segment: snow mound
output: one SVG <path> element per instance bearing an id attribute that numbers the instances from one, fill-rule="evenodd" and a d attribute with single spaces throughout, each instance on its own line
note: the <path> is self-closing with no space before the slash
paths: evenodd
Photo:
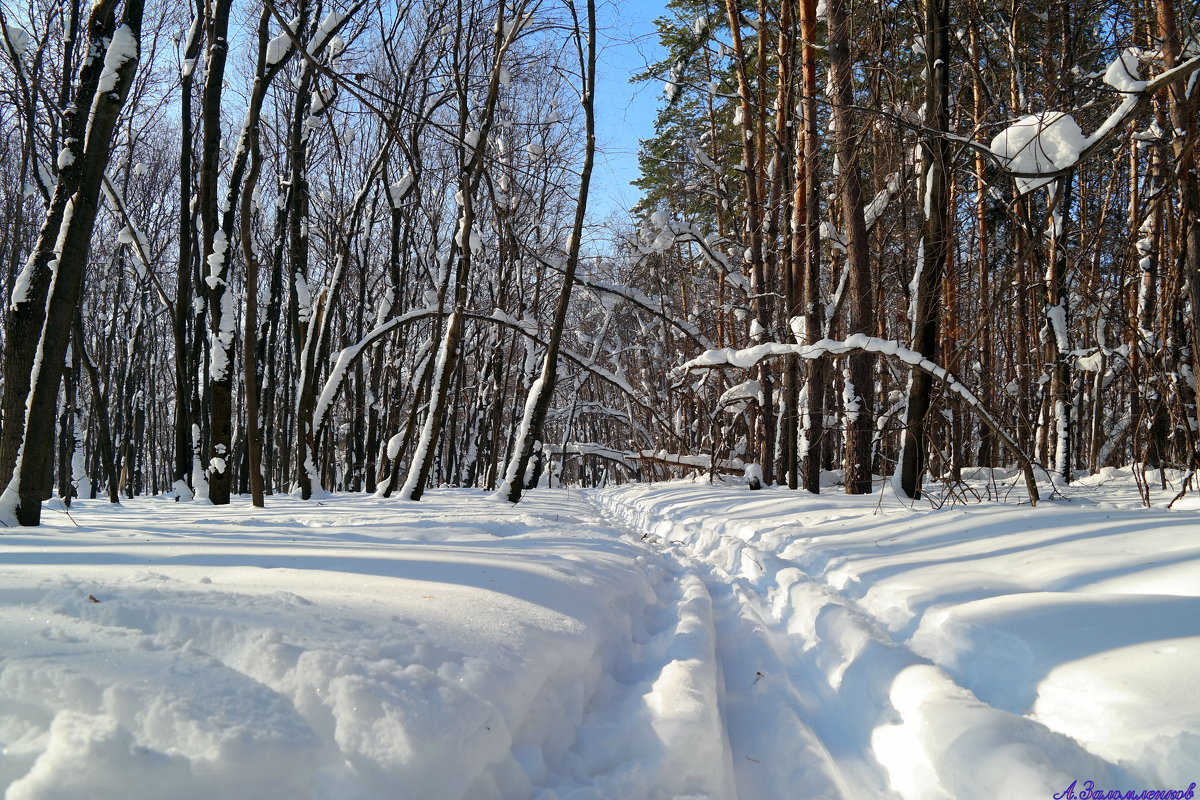
<path id="1" fill-rule="evenodd" d="M 518 509 L 491 502 L 480 492 L 435 492 L 420 504 L 338 497 L 321 506 L 286 497 L 269 498 L 266 512 L 239 502 L 215 515 L 211 506 L 162 499 L 133 501 L 120 508 L 83 500 L 71 512 L 83 528 L 53 526 L 0 538 L 0 765 L 0 790 L 7 799 L 310 798 L 510 798 L 588 796 L 641 798 L 722 797 L 729 776 L 715 697 L 717 666 L 703 587 L 656 586 L 657 569 L 645 550 L 602 525 L 579 496 L 542 492 Z"/>
<path id="2" fill-rule="evenodd" d="M 1200 770 L 1200 686 L 1193 677 L 1200 652 L 1200 546 L 1197 510 L 1142 509 L 1129 471 L 1112 471 L 1069 487 L 1070 501 L 915 509 L 892 494 L 851 497 L 687 482 L 531 493 L 517 508 L 478 491 L 438 490 L 419 503 L 335 496 L 319 504 L 281 496 L 254 510 L 243 497 L 225 509 L 163 497 L 115 505 L 83 500 L 41 528 L 0 534 L 0 787 L 6 800 L 109 799 L 382 800 L 398 797 L 484 800 L 668 800 L 807 797 L 827 799 L 940 800 L 973 796 L 1050 797 L 1091 781 L 1110 790 L 1185 789 Z M 980 496 L 1014 478 L 975 471 Z"/>

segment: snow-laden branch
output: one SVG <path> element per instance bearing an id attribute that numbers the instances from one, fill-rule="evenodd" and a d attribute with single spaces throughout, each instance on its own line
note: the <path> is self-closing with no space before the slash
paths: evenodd
<path id="1" fill-rule="evenodd" d="M 1128 122 L 1140 116 L 1149 106 L 1154 95 L 1167 86 L 1200 72 L 1200 56 L 1196 56 L 1150 80 L 1141 80 L 1138 62 L 1141 52 L 1128 48 L 1106 69 L 1104 81 L 1123 96 L 1121 101 L 1100 126 L 1090 135 L 1085 135 L 1069 112 L 1050 111 L 1024 116 L 992 139 L 988 153 L 1015 178 L 1019 193 L 1025 194 L 1069 173 L 1108 142 Z"/>
<path id="2" fill-rule="evenodd" d="M 1019 186 L 1022 195 L 1069 173 L 1106 144 L 1128 123 L 1140 117 L 1149 107 L 1154 95 L 1176 81 L 1195 81 L 1200 74 L 1200 55 L 1194 56 L 1150 80 L 1141 80 L 1131 51 L 1126 50 L 1109 66 L 1104 75 L 1105 81 L 1123 97 L 1102 124 L 1090 135 L 1084 135 L 1067 112 L 1047 111 L 1022 117 L 1003 131 L 989 143 L 927 127 L 915 116 L 887 112 L 869 106 L 849 105 L 850 109 L 883 117 L 922 136 L 942 137 L 981 155 L 1003 168 L 1014 178 L 1024 180 Z M 1066 126 L 1075 125 L 1075 130 L 1049 130 L 1064 117 L 1071 120 Z"/>
<path id="3" fill-rule="evenodd" d="M 564 445 L 545 444 L 542 451 L 546 456 L 558 456 L 564 459 L 573 456 L 594 456 L 614 462 L 629 470 L 632 474 L 637 474 L 639 468 L 630 462 L 637 458 L 637 454 L 616 449 L 606 445 L 592 442 L 570 442 Z"/>
<path id="4" fill-rule="evenodd" d="M 392 318 L 378 325 L 354 344 L 343 348 L 339 353 L 315 405 L 312 418 L 312 430 L 315 435 L 321 430 L 329 410 L 341 387 L 349 368 L 365 350 L 370 345 L 382 337 L 404 324 L 425 318 L 434 316 L 440 312 L 437 308 L 420 308 Z"/>
<path id="5" fill-rule="evenodd" d="M 439 310 L 434 307 L 413 310 L 383 322 L 366 334 L 357 342 L 344 348 L 339 352 L 316 402 L 311 420 L 314 435 L 320 431 L 327 421 L 329 412 L 344 382 L 349 369 L 370 345 L 402 325 L 438 315 Z M 595 359 L 561 348 L 561 357 L 614 387 L 653 417 L 665 431 L 672 427 L 634 389 L 623 377 L 595 363 Z M 464 318 L 498 324 L 517 331 L 539 344 L 544 344 L 534 327 L 511 318 L 501 312 L 495 312 L 489 316 L 464 312 Z M 635 429 L 640 427 L 630 420 Z"/>
<path id="6" fill-rule="evenodd" d="M 905 348 L 895 341 L 881 339 L 860 334 L 853 334 L 844 340 L 822 339 L 810 345 L 769 342 L 742 349 L 727 348 L 708 350 L 677 368 L 682 371 L 710 368 L 732 367 L 748 369 L 767 358 L 791 356 L 809 360 L 856 353 L 874 353 L 895 358 L 940 380 L 952 392 L 956 394 L 974 411 L 984 424 L 1004 442 L 1014 454 L 1022 469 L 1031 503 L 1036 504 L 1040 498 L 1033 471 L 1033 461 L 972 392 L 951 373 L 916 351 Z"/>
<path id="7" fill-rule="evenodd" d="M 576 353 L 564 347 L 559 350 L 560 357 L 575 364 L 579 368 L 600 379 L 617 389 L 631 402 L 646 411 L 664 431 L 672 433 L 679 438 L 672 425 L 655 409 L 643 399 L 643 394 L 636 391 L 623 376 L 601 366 L 591 357 Z M 545 341 L 538 334 L 535 328 L 526 323 L 512 318 L 502 312 L 495 312 L 491 315 L 484 315 L 466 312 L 464 318 L 503 325 L 519 332 L 540 346 L 545 346 Z M 641 431 L 648 441 L 652 439 L 645 431 Z M 634 425 L 636 431 L 639 426 Z"/>
<path id="8" fill-rule="evenodd" d="M 130 245 L 139 266 L 138 275 L 149 280 L 158 296 L 172 317 L 175 317 L 175 307 L 158 278 L 153 265 L 155 260 L 147 251 L 147 238 L 128 212 L 127 206 L 120 192 L 112 183 L 106 173 L 102 177 L 102 191 L 124 223 L 124 227 L 118 237 L 120 243 Z"/>
<path id="9" fill-rule="evenodd" d="M 707 339 L 696 325 L 661 311 L 661 303 L 657 303 L 655 299 L 635 288 L 626 286 L 597 281 L 576 276 L 575 281 L 579 285 L 598 292 L 614 295 L 661 319 L 668 324 L 691 338 L 699 345 L 706 348 L 711 346 L 711 342 Z"/>
<path id="10" fill-rule="evenodd" d="M 661 464 L 668 467 L 709 471 L 732 475 L 742 475 L 746 468 L 745 463 L 740 459 L 720 459 L 714 465 L 711 457 L 707 455 L 693 455 L 677 453 L 670 453 L 664 450 L 657 451 L 649 450 L 644 450 L 634 456 L 636 460 L 644 462 Z"/>

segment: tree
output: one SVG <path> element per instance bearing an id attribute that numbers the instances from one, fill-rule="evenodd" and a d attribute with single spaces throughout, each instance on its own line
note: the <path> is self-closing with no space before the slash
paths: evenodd
<path id="1" fill-rule="evenodd" d="M 595 117 L 596 63 L 596 13 L 594 0 L 586 1 L 586 34 L 582 29 L 577 8 L 572 0 L 566 0 L 572 20 L 572 34 L 583 84 L 580 100 L 585 116 L 585 150 L 574 217 L 566 249 L 566 262 L 561 286 L 543 357 L 540 375 L 531 387 L 517 436 L 516 446 L 505 480 L 508 500 L 516 504 L 521 499 L 530 458 L 543 433 L 546 417 L 557 384 L 559 355 L 569 306 L 579 263 L 596 145 Z"/>
<path id="2" fill-rule="evenodd" d="M 948 174 L 950 151 L 948 138 L 950 106 L 950 87 L 949 0 L 924 0 L 923 38 L 926 64 L 925 107 L 925 124 L 928 131 L 921 144 L 922 195 L 924 199 L 922 236 L 911 304 L 912 348 L 934 360 L 939 360 L 938 346 L 943 278 L 950 249 Z M 906 419 L 899 468 L 901 487 L 906 496 L 915 499 L 921 497 L 921 483 L 927 467 L 927 421 L 933 393 L 933 377 L 926 372 L 912 369 L 908 385 Z"/>
<path id="3" fill-rule="evenodd" d="M 0 484 L 6 485 L 0 500 L 0 518 L 14 518 L 23 525 L 39 524 L 42 499 L 49 494 L 52 473 L 46 469 L 51 458 L 55 412 L 65 354 L 74 322 L 114 130 L 137 66 L 143 6 L 141 0 L 127 0 L 118 25 L 115 0 L 102 0 L 92 5 L 87 23 L 89 52 L 105 52 L 105 58 L 85 60 L 78 75 L 74 106 L 66 112 L 68 133 L 58 160 L 60 174 L 34 253 L 22 272 L 13 293 L 4 360 L 4 427 L 0 435 Z"/>
<path id="4" fill-rule="evenodd" d="M 852 67 L 849 46 L 849 20 L 842 0 L 830 0 L 827 4 L 830 65 L 836 144 L 841 167 L 841 207 L 847 235 L 847 269 L 851 299 L 849 326 L 852 332 L 872 335 L 875 327 L 872 279 L 859 160 L 859 122 L 853 111 Z M 846 465 L 845 489 L 850 494 L 868 493 L 872 490 L 874 381 L 872 357 L 865 352 L 847 356 L 844 374 Z"/>

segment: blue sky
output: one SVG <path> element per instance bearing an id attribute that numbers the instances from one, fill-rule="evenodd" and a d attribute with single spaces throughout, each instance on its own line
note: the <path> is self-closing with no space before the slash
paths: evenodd
<path id="1" fill-rule="evenodd" d="M 593 218 L 600 219 L 615 211 L 625 211 L 638 201 L 638 191 L 627 183 L 637 177 L 637 152 L 639 139 L 649 138 L 653 133 L 653 123 L 657 105 L 662 95 L 662 84 L 659 80 L 635 85 L 628 82 L 632 75 L 643 70 L 648 62 L 656 60 L 661 52 L 653 26 L 654 19 L 664 14 L 664 2 L 660 0 L 610 0 L 598 8 L 601 50 L 597 78 L 597 128 L 598 150 L 593 179 L 593 190 L 589 203 Z"/>

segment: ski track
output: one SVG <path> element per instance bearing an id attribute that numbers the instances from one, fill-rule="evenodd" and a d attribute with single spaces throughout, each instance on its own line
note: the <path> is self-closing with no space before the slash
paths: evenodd
<path id="1" fill-rule="evenodd" d="M 888 632 L 888 627 L 824 578 L 815 579 L 794 561 L 757 546 L 759 535 L 752 524 L 736 526 L 736 533 L 716 532 L 695 522 L 672 519 L 671 511 L 619 489 L 593 493 L 593 501 L 608 524 L 622 527 L 661 549 L 681 574 L 699 576 L 713 596 L 723 683 L 719 692 L 740 800 L 774 797 L 821 799 L 866 797 L 941 800 L 972 796 L 984 785 L 997 796 L 1050 797 L 1082 774 L 1107 787 L 1128 779 L 1118 767 L 1088 752 L 1078 742 L 1026 717 L 990 706 Z"/>
<path id="2" fill-rule="evenodd" d="M 146 525 L 122 507 L 102 510 L 96 527 L 58 537 L 43 531 L 0 539 L 0 638 L 13 644 L 0 657 L 0 791 L 7 800 L 61 800 L 118 798 L 384 800 L 402 786 L 406 797 L 666 800 L 680 796 L 726 798 L 715 698 L 710 614 L 702 586 L 661 580 L 659 560 L 591 519 L 583 503 L 542 498 L 519 511 L 478 498 L 473 510 L 406 503 L 383 513 L 370 501 L 331 502 L 333 509 L 284 508 L 240 528 L 231 518 L 206 517 L 202 506 L 176 506 L 187 535 Z"/>
<path id="3" fill-rule="evenodd" d="M 788 641 L 772 630 L 746 581 L 732 576 L 716 565 L 691 556 L 677 541 L 665 540 L 644 525 L 620 502 L 603 493 L 594 496 L 593 505 L 604 522 L 659 553 L 671 581 L 688 585 L 708 598 L 715 638 L 714 656 L 718 668 L 715 695 L 726 752 L 724 756 L 733 773 L 734 787 L 717 796 L 724 798 L 850 798 L 853 789 L 816 733 L 805 721 L 813 709 L 812 696 L 788 669 Z"/>
<path id="4" fill-rule="evenodd" d="M 116 507 L 77 512 L 85 529 L 12 535 L 0 540 L 0 637 L 19 644 L 0 659 L 0 782 L 6 800 L 115 798 L 383 800 L 399 785 L 412 797 L 560 800 L 724 800 L 797 796 L 796 785 L 811 787 L 808 797 L 846 797 L 840 772 L 816 735 L 799 721 L 807 701 L 782 672 L 787 656 L 739 587 L 722 583 L 709 566 L 609 518 L 583 495 L 554 495 L 515 510 L 477 499 L 476 520 L 429 502 L 388 507 L 363 499 L 330 501 L 325 509 L 283 504 L 251 522 L 208 512 L 203 505 Z M 776 735 L 789 741 L 786 752 L 756 746 Z M 444 603 L 457 607 L 453 615 L 428 617 L 426 609 Z M 151 516 L 163 510 L 179 519 L 174 530 Z"/>

